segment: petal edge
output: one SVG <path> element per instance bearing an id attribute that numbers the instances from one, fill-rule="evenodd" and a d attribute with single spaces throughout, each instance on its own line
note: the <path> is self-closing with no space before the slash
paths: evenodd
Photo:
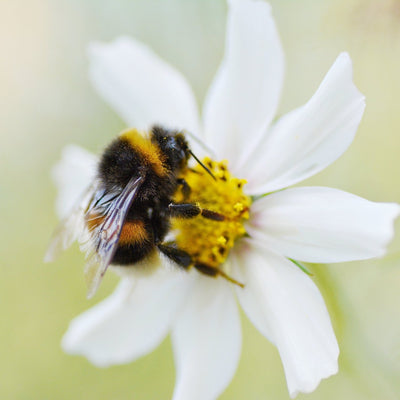
<path id="1" fill-rule="evenodd" d="M 284 57 L 278 33 L 271 12 L 271 6 L 263 1 L 245 0 L 229 1 L 225 55 L 218 71 L 209 89 L 204 105 L 204 127 L 206 140 L 216 153 L 219 158 L 226 158 L 235 160 L 235 164 L 239 170 L 241 161 L 245 156 L 244 151 L 258 141 L 273 118 L 277 108 L 283 83 L 284 69 Z M 250 135 L 252 135 L 252 140 L 248 141 Z"/>
<path id="2" fill-rule="evenodd" d="M 290 396 L 294 398 L 299 392 L 310 393 L 319 385 L 321 380 L 337 373 L 339 349 L 324 301 L 319 291 L 311 279 L 292 263 L 279 255 L 261 248 L 253 243 L 245 243 L 240 252 L 236 252 L 235 274 L 240 275 L 242 280 L 246 285 L 244 289 L 237 288 L 238 299 L 246 314 L 259 331 L 277 347 L 281 357 L 284 368 Z"/>
<path id="3" fill-rule="evenodd" d="M 275 191 L 285 188 L 301 181 L 321 171 L 341 156 L 352 143 L 365 108 L 365 98 L 353 83 L 353 73 L 351 59 L 347 53 L 341 53 L 333 64 L 315 93 L 305 105 L 290 112 L 281 118 L 272 126 L 265 139 L 248 159 L 246 164 L 248 173 L 245 177 L 249 181 L 248 188 L 251 194 L 261 194 Z M 264 171 L 262 176 L 259 171 Z"/>
<path id="4" fill-rule="evenodd" d="M 222 393 L 233 377 L 239 360 L 241 347 L 241 339 L 240 320 L 236 303 L 230 285 L 222 279 L 212 279 L 199 275 L 196 283 L 184 310 L 180 315 L 172 331 L 172 338 L 177 374 L 173 400 L 214 400 Z"/>
<path id="5" fill-rule="evenodd" d="M 183 76 L 177 70 L 170 66 L 143 44 L 131 38 L 121 37 L 110 43 L 92 43 L 89 48 L 90 69 L 89 76 L 95 88 L 103 99 L 111 105 L 129 125 L 140 130 L 148 130 L 152 125 L 159 124 L 166 128 L 182 130 L 186 129 L 196 135 L 200 132 L 197 104 L 191 89 Z"/>
<path id="6" fill-rule="evenodd" d="M 257 242 L 286 256 L 301 261 L 320 263 L 329 263 L 368 259 L 383 256 L 387 246 L 394 234 L 394 221 L 399 214 L 400 208 L 398 204 L 390 203 L 375 203 L 349 193 L 336 189 L 324 187 L 302 187 L 288 189 L 269 195 L 253 203 L 252 207 L 253 215 L 252 220 L 248 227 L 248 232 Z"/>

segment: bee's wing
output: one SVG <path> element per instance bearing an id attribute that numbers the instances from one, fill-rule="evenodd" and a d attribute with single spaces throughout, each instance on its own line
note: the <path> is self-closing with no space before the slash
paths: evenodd
<path id="1" fill-rule="evenodd" d="M 92 210 L 104 208 L 101 214 L 102 222 L 90 233 L 89 243 L 90 241 L 87 263 L 85 270 L 86 281 L 88 286 L 88 298 L 92 297 L 95 293 L 117 249 L 119 239 L 127 214 L 132 203 L 137 195 L 138 191 L 144 180 L 144 175 L 132 178 L 120 194 L 109 194 L 92 203 Z M 90 214 L 90 208 L 87 213 Z"/>
<path id="2" fill-rule="evenodd" d="M 79 240 L 85 229 L 84 216 L 92 198 L 93 198 L 98 182 L 95 181 L 84 191 L 70 212 L 59 224 L 54 232 L 51 240 L 46 252 L 44 259 L 45 262 L 49 262 L 54 261 L 61 251 L 65 250 L 70 247 L 75 240 Z"/>

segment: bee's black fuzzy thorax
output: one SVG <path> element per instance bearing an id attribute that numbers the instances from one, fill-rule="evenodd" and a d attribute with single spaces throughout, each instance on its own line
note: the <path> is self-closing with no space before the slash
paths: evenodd
<path id="1" fill-rule="evenodd" d="M 98 168 L 98 175 L 100 179 L 105 185 L 107 187 L 123 188 L 129 181 L 133 175 L 138 174 L 143 165 L 140 155 L 135 152 L 128 141 L 117 138 L 107 147 L 102 156 Z"/>

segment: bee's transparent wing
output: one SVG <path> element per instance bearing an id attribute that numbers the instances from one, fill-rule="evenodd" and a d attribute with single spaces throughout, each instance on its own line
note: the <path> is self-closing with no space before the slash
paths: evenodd
<path id="1" fill-rule="evenodd" d="M 83 234 L 85 229 L 85 221 L 84 217 L 89 204 L 95 193 L 98 182 L 95 181 L 84 191 L 69 214 L 61 221 L 54 232 L 51 240 L 46 252 L 44 259 L 45 262 L 49 262 L 54 261 L 57 256 L 63 251 L 70 247 L 75 240 L 79 240 Z"/>
<path id="2" fill-rule="evenodd" d="M 133 201 L 137 195 L 138 191 L 144 180 L 144 176 L 135 176 L 129 182 L 125 188 L 119 193 L 108 193 L 102 196 L 97 200 L 93 199 L 86 215 L 95 214 L 94 218 L 101 218 L 101 222 L 88 234 L 87 245 L 87 262 L 85 270 L 85 275 L 88 288 L 87 296 L 90 298 L 94 295 L 107 269 L 111 262 L 117 248 L 123 225 L 130 207 Z"/>

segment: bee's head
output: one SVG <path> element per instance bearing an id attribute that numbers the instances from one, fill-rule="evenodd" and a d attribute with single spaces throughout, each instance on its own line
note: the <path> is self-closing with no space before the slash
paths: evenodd
<path id="1" fill-rule="evenodd" d="M 152 127 L 152 133 L 151 140 L 156 143 L 160 149 L 162 153 L 166 158 L 166 162 L 172 170 L 177 172 L 182 169 L 186 166 L 191 153 L 187 142 L 183 134 L 178 132 L 174 131 L 167 130 L 158 126 Z"/>

